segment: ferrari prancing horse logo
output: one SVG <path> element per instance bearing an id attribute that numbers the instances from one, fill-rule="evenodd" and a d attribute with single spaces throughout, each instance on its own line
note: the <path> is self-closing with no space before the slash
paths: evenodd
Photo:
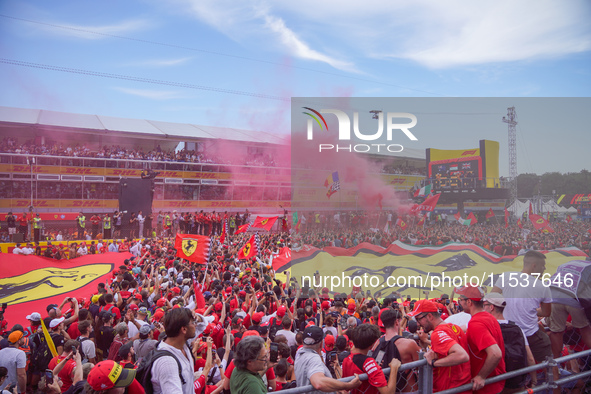
<path id="1" fill-rule="evenodd" d="M 244 246 L 244 253 L 243 251 L 244 256 L 249 256 L 251 249 L 251 245 L 252 244 L 248 243 Z"/>
<path id="2" fill-rule="evenodd" d="M 266 225 L 269 220 L 270 219 L 263 219 L 261 222 L 261 223 L 263 226 Z"/>
<path id="3" fill-rule="evenodd" d="M 197 248 L 198 241 L 195 239 L 184 239 L 182 242 L 182 249 L 185 256 L 190 256 L 194 253 Z"/>

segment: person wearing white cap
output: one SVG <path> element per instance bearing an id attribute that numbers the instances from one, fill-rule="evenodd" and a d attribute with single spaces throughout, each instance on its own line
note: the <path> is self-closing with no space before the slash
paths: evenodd
<path id="1" fill-rule="evenodd" d="M 71 339 L 65 330 L 63 322 L 65 321 L 65 317 L 61 316 L 63 317 L 51 320 L 50 325 L 49 323 L 50 332 L 52 335 L 53 340 L 56 348 L 57 354 L 62 354 L 65 341 Z"/>
<path id="2" fill-rule="evenodd" d="M 30 326 L 26 328 L 24 333 L 24 337 L 28 337 L 31 336 L 36 333 L 38 328 L 40 327 L 41 321 L 41 317 L 40 313 L 36 312 L 34 312 L 27 316 L 26 315 L 26 319 L 30 321 Z"/>
<path id="3" fill-rule="evenodd" d="M 484 310 L 492 315 L 499 322 L 505 343 L 505 352 L 508 348 L 517 349 L 524 349 L 523 365 L 520 368 L 530 365 L 534 365 L 535 361 L 532 353 L 527 341 L 524 331 L 513 322 L 506 319 L 503 314 L 506 305 L 506 301 L 502 294 L 496 292 L 492 292 L 485 295 L 483 304 Z M 523 390 L 525 383 L 525 374 L 517 377 L 506 380 L 505 389 L 514 389 L 519 391 Z M 530 373 L 534 387 L 537 383 L 537 376 L 535 371 Z M 512 371 L 507 368 L 507 372 Z M 522 335 L 518 335 L 519 331 Z M 511 345 L 515 342 L 515 346 Z"/>

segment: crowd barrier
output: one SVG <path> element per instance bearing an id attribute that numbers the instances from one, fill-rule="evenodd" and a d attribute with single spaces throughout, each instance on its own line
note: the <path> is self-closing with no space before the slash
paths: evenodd
<path id="1" fill-rule="evenodd" d="M 554 359 L 550 357 L 544 362 L 500 375 L 486 380 L 485 385 L 491 384 L 535 371 L 544 370 L 547 377 L 542 383 L 538 377 L 538 385 L 520 392 L 518 394 L 541 393 L 551 393 L 554 388 L 568 386 L 582 393 L 591 392 L 591 350 L 585 350 Z M 433 377 L 432 368 L 423 357 L 425 353 L 421 352 L 417 361 L 401 365 L 399 371 L 413 370 L 417 378 L 416 380 L 418 387 L 410 390 L 423 394 L 433 393 Z M 280 391 L 284 394 L 303 394 L 315 391 L 314 386 L 309 385 Z M 554 381 L 553 368 L 558 366 L 568 371 L 566 367 L 571 368 L 569 375 Z M 438 392 L 440 394 L 457 394 L 472 388 L 472 384 L 467 384 L 462 386 Z M 578 360 L 579 371 L 574 371 L 571 364 L 571 360 Z M 345 382 L 351 381 L 354 377 L 350 376 L 339 380 Z M 363 374 L 358 377 L 363 381 L 368 379 L 368 374 Z M 387 374 L 391 371 L 387 367 L 383 372 Z"/>

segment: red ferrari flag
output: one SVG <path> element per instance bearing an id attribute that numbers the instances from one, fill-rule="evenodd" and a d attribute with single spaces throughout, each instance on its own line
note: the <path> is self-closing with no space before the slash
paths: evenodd
<path id="1" fill-rule="evenodd" d="M 505 209 L 505 213 L 504 217 L 505 223 L 505 228 L 508 228 L 509 226 L 509 213 L 506 207 Z"/>
<path id="2" fill-rule="evenodd" d="M 278 255 L 274 256 L 272 263 L 273 270 L 277 272 L 283 271 L 288 265 L 291 261 L 291 251 L 288 247 L 284 247 L 280 250 Z"/>
<path id="3" fill-rule="evenodd" d="M 238 228 L 235 232 L 235 234 L 245 233 L 251 226 L 251 223 L 248 223 L 243 225 L 238 227 Z"/>
<path id="4" fill-rule="evenodd" d="M 548 221 L 541 216 L 539 215 L 533 214 L 531 215 L 530 216 L 530 220 L 532 224 L 536 230 L 540 230 L 546 232 L 554 232 L 554 231 L 549 225 Z"/>
<path id="5" fill-rule="evenodd" d="M 569 223 L 572 221 L 572 218 L 570 214 L 567 214 L 566 220 L 568 224 Z"/>
<path id="6" fill-rule="evenodd" d="M 0 304 L 6 303 L 8 307 L 4 312 L 0 331 L 12 327 L 16 324 L 20 324 L 26 327 L 30 325 L 26 319 L 27 315 L 33 312 L 44 312 L 49 304 L 60 304 L 66 296 L 74 298 L 81 304 L 86 305 L 90 298 L 96 291 L 98 284 L 106 282 L 114 277 L 113 271 L 123 264 L 125 259 L 129 259 L 133 255 L 127 252 L 120 253 L 91 254 L 68 260 L 55 260 L 32 255 L 20 255 L 9 253 L 2 253 L 0 259 Z M 72 305 L 68 302 L 64 310 Z"/>
<path id="7" fill-rule="evenodd" d="M 417 226 L 419 226 L 423 227 L 425 223 L 425 216 L 422 216 L 418 223 L 417 222 Z"/>
<path id="8" fill-rule="evenodd" d="M 252 225 L 253 228 L 262 228 L 268 231 L 270 231 L 273 226 L 278 219 L 278 216 L 266 218 L 258 216 L 257 216 L 253 224 Z"/>
<path id="9" fill-rule="evenodd" d="M 467 220 L 470 220 L 469 226 L 470 224 L 470 226 L 478 223 L 478 221 L 473 212 L 469 212 L 471 213 L 467 216 Z"/>
<path id="10" fill-rule="evenodd" d="M 424 202 L 421 204 L 417 205 L 415 204 L 411 209 L 411 213 L 415 213 L 415 214 L 420 211 L 432 212 L 434 210 L 441 195 L 441 193 L 440 193 L 433 196 L 426 198 Z"/>
<path id="11" fill-rule="evenodd" d="M 518 219 L 517 224 L 520 229 L 524 228 L 523 227 L 521 219 Z"/>
<path id="12" fill-rule="evenodd" d="M 188 234 L 179 234 L 177 233 L 175 241 L 175 247 L 177 251 L 176 256 L 199 264 L 206 264 L 209 258 L 210 246 L 211 241 L 209 237 L 205 236 Z"/>
<path id="13" fill-rule="evenodd" d="M 238 257 L 240 259 L 247 259 L 256 256 L 258 252 L 256 242 L 255 235 L 252 235 L 252 236 L 239 252 Z"/>
<path id="14" fill-rule="evenodd" d="M 225 240 L 227 236 L 228 231 L 227 226 L 227 220 L 224 220 L 223 225 L 223 226 L 220 237 L 220 242 L 223 246 Z"/>
<path id="15" fill-rule="evenodd" d="M 396 221 L 396 225 L 400 226 L 402 228 L 400 229 L 406 230 L 407 226 L 407 223 L 401 219 L 399 217 Z"/>
<path id="16" fill-rule="evenodd" d="M 495 215 L 493 211 L 491 207 L 487 213 L 486 212 L 485 218 L 488 219 L 495 216 Z"/>

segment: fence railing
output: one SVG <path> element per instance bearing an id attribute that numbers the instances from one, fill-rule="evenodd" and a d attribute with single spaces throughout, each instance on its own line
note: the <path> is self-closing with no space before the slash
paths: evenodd
<path id="1" fill-rule="evenodd" d="M 545 381 L 529 389 L 519 392 L 519 394 L 526 394 L 547 391 L 551 390 L 557 387 L 569 384 L 591 376 L 591 370 L 574 373 L 566 377 L 554 380 L 553 369 L 568 361 L 585 357 L 591 357 L 591 349 L 554 359 L 550 357 L 544 362 L 490 378 L 485 380 L 485 385 L 496 383 L 508 379 L 541 370 L 545 370 Z M 418 393 L 429 393 L 433 392 L 433 379 L 432 368 L 423 358 L 425 353 L 421 352 L 418 361 L 402 364 L 399 371 L 415 370 L 418 374 Z M 288 394 L 301 394 L 308 393 L 315 390 L 311 384 L 303 387 L 298 387 L 281 391 L 281 393 Z M 472 383 L 439 392 L 437 394 L 456 394 L 472 389 Z M 360 374 L 359 380 L 364 381 L 368 379 L 368 374 Z M 351 376 L 340 379 L 343 382 L 348 382 L 355 377 Z M 387 368 L 383 370 L 385 374 L 389 374 L 391 368 Z"/>

